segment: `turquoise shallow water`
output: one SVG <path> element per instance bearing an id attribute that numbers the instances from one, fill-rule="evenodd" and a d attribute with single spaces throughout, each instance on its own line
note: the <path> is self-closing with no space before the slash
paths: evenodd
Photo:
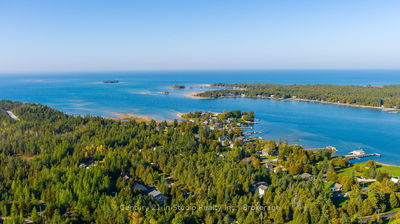
<path id="1" fill-rule="evenodd" d="M 343 70 L 319 71 L 226 71 L 156 72 L 55 74 L 2 75 L 0 85 L 0 99 L 5 99 L 41 103 L 71 114 L 88 114 L 112 117 L 112 112 L 149 115 L 159 120 L 176 118 L 176 113 L 201 110 L 206 111 L 240 110 L 247 111 L 254 111 L 260 122 L 254 129 L 264 132 L 260 135 L 268 139 L 283 139 L 295 144 L 299 144 L 309 147 L 323 147 L 330 145 L 337 147 L 342 154 L 362 147 L 368 152 L 375 152 L 383 154 L 382 158 L 373 158 L 377 161 L 400 165 L 400 114 L 392 114 L 379 110 L 355 108 L 306 102 L 284 101 L 278 101 L 262 99 L 226 99 L 206 100 L 186 98 L 185 94 L 192 91 L 203 91 L 203 88 L 179 90 L 172 90 L 167 87 L 177 84 L 182 84 L 188 86 L 198 86 L 202 84 L 221 82 L 235 83 L 240 82 L 259 82 L 289 84 L 338 84 L 367 85 L 400 84 L 400 71 L 347 71 Z M 102 84 L 101 80 L 112 80 L 113 78 L 121 81 L 117 84 Z M 166 90 L 170 91 L 169 96 L 160 93 Z"/>

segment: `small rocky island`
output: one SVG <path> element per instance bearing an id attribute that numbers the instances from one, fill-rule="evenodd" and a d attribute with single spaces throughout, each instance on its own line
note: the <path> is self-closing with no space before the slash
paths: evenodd
<path id="1" fill-rule="evenodd" d="M 185 86 L 183 85 L 175 85 L 170 88 L 174 89 L 185 89 Z"/>
<path id="2" fill-rule="evenodd" d="M 115 83 L 119 83 L 119 80 L 105 80 L 103 81 L 102 82 L 102 83 L 109 84 Z"/>

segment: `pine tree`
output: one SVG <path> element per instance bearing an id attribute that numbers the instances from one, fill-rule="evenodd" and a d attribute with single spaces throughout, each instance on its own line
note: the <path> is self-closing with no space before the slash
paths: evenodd
<path id="1" fill-rule="evenodd" d="M 390 203 L 390 205 L 392 209 L 399 207 L 399 201 L 396 195 L 394 195 L 396 194 L 392 192 L 390 195 L 389 201 Z"/>
<path id="2" fill-rule="evenodd" d="M 351 224 L 350 219 L 346 213 L 343 213 L 341 218 L 340 219 L 340 223 L 343 224 L 350 224 L 350 222 Z"/>
<path id="3" fill-rule="evenodd" d="M 31 215 L 31 220 L 34 222 L 38 222 L 38 217 L 39 219 L 37 212 L 36 207 L 33 207 Z"/>
<path id="4" fill-rule="evenodd" d="M 143 223 L 143 219 L 139 213 L 135 211 L 131 213 L 130 216 L 131 222 L 129 223 L 134 224 L 141 224 Z"/>

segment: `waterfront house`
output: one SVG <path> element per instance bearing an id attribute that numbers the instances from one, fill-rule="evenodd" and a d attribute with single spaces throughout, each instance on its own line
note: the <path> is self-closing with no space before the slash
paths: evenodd
<path id="1" fill-rule="evenodd" d="M 244 136 L 240 136 L 236 138 L 235 137 L 235 141 L 239 141 L 246 142 L 247 140 L 248 139 Z"/>
<path id="2" fill-rule="evenodd" d="M 395 183 L 397 183 L 395 184 L 399 183 L 399 177 L 392 177 L 390 180 Z"/>

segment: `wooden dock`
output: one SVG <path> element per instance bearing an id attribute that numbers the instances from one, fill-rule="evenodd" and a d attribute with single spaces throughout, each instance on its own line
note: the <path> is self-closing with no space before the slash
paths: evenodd
<path id="1" fill-rule="evenodd" d="M 371 154 L 355 155 L 346 155 L 342 157 L 344 157 L 350 159 L 348 160 L 359 159 L 364 158 L 378 156 L 376 157 L 381 157 L 381 154 L 377 153 L 371 153 Z"/>
<path id="2" fill-rule="evenodd" d="M 245 135 L 257 134 L 261 134 L 263 132 L 259 131 L 246 131 L 242 133 Z"/>

